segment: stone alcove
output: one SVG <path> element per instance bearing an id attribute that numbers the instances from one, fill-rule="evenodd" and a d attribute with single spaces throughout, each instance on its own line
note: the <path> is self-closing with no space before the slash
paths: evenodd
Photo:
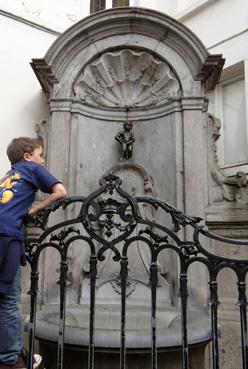
<path id="1" fill-rule="evenodd" d="M 32 66 L 46 95 L 49 106 L 47 133 L 48 166 L 66 185 L 71 195 L 78 194 L 86 195 L 96 189 L 99 178 L 111 168 L 119 164 L 119 147 L 114 137 L 127 119 L 133 122 L 133 129 L 136 139 L 134 146 L 132 161 L 146 171 L 148 177 L 153 178 L 156 195 L 189 214 L 205 217 L 207 162 L 206 137 L 205 133 L 207 102 L 205 95 L 207 90 L 215 87 L 222 69 L 223 61 L 221 55 L 210 55 L 197 37 L 188 29 L 167 15 L 147 9 L 126 7 L 128 8 L 116 8 L 98 13 L 82 20 L 62 34 L 52 45 L 43 59 L 33 59 Z M 78 294 L 82 281 L 82 268 L 88 257 L 75 248 L 70 255 L 72 265 L 71 286 L 68 290 L 68 303 L 77 304 L 79 300 Z M 43 305 L 56 303 L 57 299 L 54 289 L 54 268 L 56 257 L 47 253 L 42 271 L 43 285 Z M 194 271 L 192 275 L 192 283 L 197 282 L 193 292 L 197 301 L 205 300 L 207 280 L 206 273 Z M 161 260 L 161 265 L 165 267 L 172 263 L 177 266 L 172 254 L 167 260 Z M 169 281 L 175 280 L 176 268 L 169 272 Z"/>

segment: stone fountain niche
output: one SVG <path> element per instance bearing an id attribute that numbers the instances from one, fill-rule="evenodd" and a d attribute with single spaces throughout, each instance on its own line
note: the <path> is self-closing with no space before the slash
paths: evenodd
<path id="1" fill-rule="evenodd" d="M 163 199 L 186 213 L 205 218 L 206 177 L 206 159 L 205 132 L 207 101 L 205 97 L 206 91 L 215 87 L 222 69 L 223 61 L 220 55 L 210 55 L 197 37 L 185 27 L 166 15 L 147 9 L 126 7 L 107 10 L 84 19 L 63 33 L 53 44 L 43 59 L 33 59 L 32 66 L 48 98 L 49 108 L 48 120 L 39 130 L 47 145 L 49 169 L 65 183 L 71 195 L 87 195 L 97 188 L 99 178 L 107 172 L 111 172 L 121 177 L 125 189 L 131 194 L 154 196 Z M 71 306 L 69 324 L 79 324 L 86 318 L 82 311 L 88 302 L 89 290 L 87 274 L 88 254 L 75 246 L 70 251 L 70 284 L 67 302 Z M 137 244 L 134 258 L 142 261 L 132 266 L 136 273 L 136 281 L 129 284 L 127 303 L 134 308 L 131 313 L 134 322 L 138 315 L 138 307 L 148 305 L 149 285 L 148 280 L 149 254 Z M 115 315 L 120 299 L 120 294 L 115 267 L 109 264 L 110 254 L 100 267 L 97 289 L 97 302 L 99 306 L 108 306 L 108 312 L 112 314 L 112 328 L 116 330 Z M 48 252 L 44 256 L 44 264 L 41 270 L 43 297 L 40 321 L 47 322 L 53 315 L 54 306 L 58 301 L 58 290 L 55 285 L 57 257 Z M 177 263 L 173 255 L 168 255 L 160 260 L 161 283 L 158 292 L 158 306 L 167 309 L 176 309 L 177 297 L 174 292 L 177 281 Z M 206 299 L 207 276 L 202 272 L 192 271 L 192 295 L 199 305 Z M 122 124 L 128 121 L 133 124 L 130 132 L 135 140 L 131 146 L 131 152 L 126 156 L 122 153 L 123 147 L 116 138 L 126 132 Z M 148 349 L 150 341 L 142 345 L 138 336 L 143 324 L 142 320 L 129 346 L 133 349 Z M 119 345 L 119 340 L 105 334 L 101 344 L 108 352 Z M 44 340 L 53 340 L 37 322 L 38 335 Z M 148 359 L 144 357 L 144 362 L 129 364 L 131 368 L 146 368 L 145 363 Z M 164 364 L 163 368 L 177 368 L 179 364 L 167 357 L 171 364 Z M 147 217 L 157 217 L 153 210 L 143 209 Z M 161 347 L 171 346 L 166 338 Z M 198 361 L 197 368 L 203 367 Z M 99 340 L 97 346 L 102 347 Z M 105 368 L 104 364 L 98 368 Z"/>

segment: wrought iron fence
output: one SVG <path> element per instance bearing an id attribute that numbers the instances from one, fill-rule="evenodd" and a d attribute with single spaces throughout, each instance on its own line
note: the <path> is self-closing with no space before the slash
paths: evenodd
<path id="1" fill-rule="evenodd" d="M 222 268 L 231 268 L 237 276 L 238 300 L 240 315 L 240 319 L 242 355 L 242 364 L 244 369 L 248 369 L 247 340 L 247 313 L 246 284 L 245 280 L 248 269 L 248 260 L 241 260 L 213 254 L 204 247 L 201 237 L 223 242 L 232 245 L 248 245 L 248 241 L 231 239 L 222 237 L 209 231 L 206 225 L 201 223 L 203 219 L 186 215 L 165 202 L 154 198 L 132 196 L 123 190 L 121 180 L 110 173 L 101 180 L 99 189 L 86 197 L 70 197 L 42 210 L 34 217 L 33 221 L 44 229 L 41 235 L 35 239 L 27 238 L 26 243 L 26 255 L 31 267 L 31 293 L 29 335 L 29 350 L 28 369 L 33 367 L 32 359 L 34 350 L 35 329 L 39 274 L 38 268 L 41 252 L 47 248 L 55 248 L 60 256 L 60 278 L 59 331 L 57 343 L 57 368 L 62 369 L 65 331 L 66 292 L 68 265 L 67 255 L 70 245 L 79 240 L 87 244 L 90 249 L 90 308 L 88 354 L 88 369 L 94 369 L 94 326 L 96 298 L 95 294 L 98 263 L 103 260 L 106 251 L 111 250 L 115 261 L 120 262 L 121 308 L 120 335 L 120 369 L 126 369 L 126 343 L 125 339 L 126 325 L 126 289 L 128 278 L 128 250 L 134 242 L 141 242 L 149 247 L 150 253 L 151 326 L 151 369 L 157 369 L 157 340 L 156 295 L 158 283 L 158 257 L 162 251 L 170 249 L 178 255 L 179 263 L 179 288 L 181 304 L 181 329 L 182 369 L 189 369 L 187 315 L 188 287 L 188 269 L 195 262 L 203 263 L 207 269 L 209 277 L 209 299 L 211 324 L 212 368 L 219 369 L 218 304 L 218 288 L 217 277 Z M 48 227 L 48 219 L 50 214 L 60 208 L 65 209 L 72 204 L 79 204 L 80 208 L 77 215 L 71 219 L 67 219 Z M 168 224 L 157 223 L 152 219 L 142 216 L 141 208 L 144 204 L 153 208 L 162 210 L 170 218 L 172 227 Z M 188 227 L 192 229 L 192 236 L 190 240 L 184 240 L 179 231 Z"/>

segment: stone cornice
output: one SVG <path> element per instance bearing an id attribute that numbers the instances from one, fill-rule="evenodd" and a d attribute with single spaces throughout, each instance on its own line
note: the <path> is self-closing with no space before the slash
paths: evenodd
<path id="1" fill-rule="evenodd" d="M 205 87 L 206 91 L 211 90 L 213 90 L 218 82 L 219 81 L 223 66 L 225 62 L 225 59 L 223 59 L 221 54 L 216 54 L 214 55 L 209 55 L 203 64 L 201 69 L 197 75 L 196 78 L 201 81 L 205 82 Z"/>
<path id="2" fill-rule="evenodd" d="M 100 12 L 94 14 L 85 18 L 71 27 L 60 36 L 47 52 L 46 57 L 50 62 L 54 63 L 65 46 L 69 47 L 68 41 L 72 43 L 71 47 L 75 47 L 79 38 L 86 40 L 90 43 L 94 42 L 98 39 L 103 39 L 112 35 L 116 35 L 124 33 L 139 33 L 153 37 L 162 42 L 174 35 L 181 36 L 183 43 L 180 45 L 186 54 L 193 49 L 198 58 L 204 61 L 209 54 L 200 40 L 186 27 L 174 19 L 163 13 L 150 9 L 130 7 L 123 7 L 121 8 L 114 8 Z M 67 52 L 71 50 L 68 47 Z M 178 46 L 175 43 L 175 48 Z"/>
<path id="3" fill-rule="evenodd" d="M 118 109 L 96 108 L 83 103 L 79 100 L 71 99 L 50 99 L 50 108 L 51 112 L 60 111 L 67 111 L 76 114 L 80 114 L 89 117 L 101 120 L 118 121 L 123 122 L 127 117 L 127 113 L 125 109 Z M 128 119 L 135 121 L 138 120 L 149 120 L 157 118 L 168 115 L 173 113 L 182 111 L 182 105 L 180 99 L 168 101 L 165 105 L 154 108 L 144 109 L 131 109 L 128 113 Z"/>
<path id="4" fill-rule="evenodd" d="M 48 99 L 49 99 L 54 83 L 57 83 L 58 81 L 55 76 L 54 76 L 52 71 L 51 66 L 47 65 L 45 59 L 40 58 L 42 59 L 32 59 L 32 61 L 30 64 L 36 76 L 39 81 L 41 86 L 45 93 Z"/>
<path id="5" fill-rule="evenodd" d="M 208 101 L 205 96 L 191 97 L 184 96 L 181 98 L 182 110 L 200 110 L 204 112 L 206 111 L 206 106 L 208 102 Z"/>
<path id="6" fill-rule="evenodd" d="M 230 225 L 234 226 L 239 226 L 247 228 L 248 209 L 243 206 L 243 207 L 236 203 L 227 203 L 223 204 L 213 205 L 209 205 L 206 212 L 206 222 L 208 225 L 213 227 L 230 228 Z"/>
<path id="7" fill-rule="evenodd" d="M 205 107 L 207 103 L 207 98 L 200 96 L 198 97 L 184 97 L 168 101 L 167 103 L 161 106 L 145 109 L 141 108 L 131 109 L 128 112 L 128 119 L 135 121 L 136 120 L 149 120 L 154 119 L 168 115 L 176 112 L 180 112 L 184 110 L 196 110 L 205 111 Z M 69 99 L 58 99 L 54 98 L 50 100 L 50 108 L 51 112 L 60 111 L 65 111 L 86 116 L 97 119 L 102 120 L 118 121 L 123 122 L 127 117 L 127 111 L 124 109 L 113 109 L 94 107 L 86 104 L 79 100 L 71 98 Z"/>
<path id="8" fill-rule="evenodd" d="M 52 90 L 53 84 L 61 80 L 63 76 L 68 75 L 68 70 L 72 68 L 85 67 L 85 62 L 88 63 L 95 58 L 113 49 L 113 40 L 122 40 L 118 47 L 121 49 L 129 47 L 144 50 L 143 40 L 153 40 L 150 52 L 163 60 L 166 56 L 165 51 L 170 50 L 174 54 L 171 64 L 172 66 L 174 59 L 180 70 L 182 70 L 182 65 L 185 65 L 184 76 L 190 75 L 196 81 L 202 81 L 206 90 L 213 89 L 218 82 L 224 62 L 224 60 L 221 55 L 210 55 L 200 40 L 186 27 L 172 18 L 162 13 L 148 9 L 127 7 L 110 9 L 90 16 L 85 18 L 74 25 L 58 37 L 52 45 L 43 59 L 33 59 L 31 64 L 44 90 L 48 96 Z M 62 90 L 67 86 L 67 92 L 65 97 L 69 97 L 72 81 L 67 81 L 62 85 Z M 91 54 L 91 60 L 86 60 L 80 64 L 80 62 L 84 56 L 83 51 Z M 133 46 L 128 36 L 135 39 Z M 72 65 L 74 60 L 78 60 L 78 64 Z M 57 90 L 61 90 L 59 85 Z M 127 36 L 124 41 L 123 37 Z M 54 96 L 64 97 L 58 95 Z"/>
<path id="9" fill-rule="evenodd" d="M 73 59 L 77 56 L 79 52 L 85 49 L 90 45 L 97 47 L 96 43 L 100 41 L 105 43 L 103 48 L 110 48 L 105 40 L 118 35 L 131 34 L 143 35 L 154 39 L 172 49 L 177 53 L 179 58 L 183 59 L 190 69 L 195 80 L 207 81 L 207 88 L 213 88 L 217 82 L 223 65 L 223 60 L 220 55 L 210 55 L 200 40 L 186 27 L 172 18 L 162 13 L 148 9 L 128 7 L 110 9 L 87 17 L 75 24 L 62 34 L 52 45 L 45 56 L 46 63 L 52 66 L 53 74 L 59 79 Z M 100 53 L 106 50 L 96 50 L 96 53 Z M 210 74 L 208 79 L 208 73 Z"/>

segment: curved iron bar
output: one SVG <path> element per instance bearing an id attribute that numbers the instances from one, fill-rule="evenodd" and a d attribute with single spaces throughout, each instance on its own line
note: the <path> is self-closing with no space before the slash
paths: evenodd
<path id="1" fill-rule="evenodd" d="M 41 252 L 48 247 L 53 247 L 61 254 L 60 288 L 62 301 L 60 307 L 60 336 L 58 346 L 58 368 L 63 369 L 63 349 L 67 270 L 67 250 L 72 243 L 77 240 L 87 241 L 90 251 L 90 289 L 91 302 L 90 312 L 89 368 L 94 369 L 94 327 L 95 285 L 97 273 L 97 261 L 104 260 L 106 251 L 110 250 L 114 253 L 113 260 L 121 262 L 121 272 L 120 270 L 122 307 L 121 318 L 121 368 L 125 369 L 126 344 L 125 339 L 126 290 L 128 275 L 128 249 L 133 242 L 137 241 L 145 243 L 149 248 L 151 254 L 150 271 L 151 297 L 152 368 L 157 369 L 156 324 L 156 292 L 158 281 L 158 267 L 157 262 L 158 256 L 163 250 L 168 249 L 175 251 L 180 259 L 180 286 L 183 354 L 182 365 L 183 369 L 189 369 L 187 329 L 188 269 L 194 262 L 201 262 L 207 267 L 209 275 L 210 309 L 212 328 L 212 352 L 214 369 L 219 369 L 218 336 L 218 287 L 217 278 L 220 271 L 224 268 L 230 268 L 237 274 L 238 298 L 240 309 L 241 339 L 242 346 L 243 368 L 247 369 L 248 364 L 246 309 L 247 305 L 245 280 L 248 270 L 248 259 L 244 260 L 217 255 L 210 252 L 203 246 L 199 238 L 202 236 L 234 246 L 248 246 L 248 240 L 236 240 L 218 235 L 208 230 L 206 224 L 200 224 L 201 218 L 187 215 L 164 201 L 153 198 L 139 197 L 133 197 L 123 190 L 121 186 L 121 180 L 115 176 L 110 174 L 101 179 L 99 188 L 87 197 L 76 196 L 62 200 L 43 209 L 33 219 L 33 223 L 42 227 L 44 231 L 39 237 L 27 239 L 26 248 L 27 257 L 31 267 L 31 303 L 30 326 L 30 361 L 27 367 L 32 368 L 33 341 L 35 333 L 35 323 L 38 288 L 38 264 Z M 170 216 L 173 228 L 142 218 L 140 208 L 143 204 L 149 204 L 155 209 L 160 209 Z M 48 222 L 50 214 L 60 209 L 65 209 L 76 203 L 80 204 L 80 209 L 77 215 L 69 219 L 65 219 L 49 227 Z M 183 240 L 177 232 L 184 227 L 192 227 L 192 240 Z M 74 228 L 75 224 L 83 225 L 83 229 Z M 121 253 L 117 247 L 119 243 L 123 249 Z M 72 232 L 78 235 L 71 236 Z"/>
<path id="2" fill-rule="evenodd" d="M 151 205 L 156 209 L 160 208 L 162 209 L 171 216 L 173 224 L 174 224 L 174 232 L 178 232 L 181 228 L 181 226 L 189 225 L 189 224 L 193 226 L 197 225 L 197 224 L 204 219 L 201 218 L 187 215 L 182 212 L 166 202 L 155 198 L 140 197 L 136 197 L 137 202 L 140 203 L 147 203 Z"/>
<path id="3" fill-rule="evenodd" d="M 74 196 L 61 200 L 59 200 L 50 204 L 44 208 L 40 210 L 34 215 L 32 217 L 27 215 L 25 221 L 28 222 L 30 221 L 35 225 L 45 230 L 47 227 L 48 219 L 50 214 L 61 208 L 64 210 L 71 204 L 74 203 L 80 203 L 84 201 L 84 197 L 80 196 Z"/>
<path id="4" fill-rule="evenodd" d="M 29 346 L 28 365 L 28 369 L 33 369 L 33 363 L 34 343 L 36 327 L 36 318 L 37 310 L 36 312 L 37 303 L 37 299 L 39 292 L 38 286 L 39 278 L 38 266 L 39 258 L 41 253 L 45 248 L 50 247 L 55 249 L 59 252 L 62 258 L 62 251 L 59 245 L 53 242 L 49 242 L 42 245 L 37 245 L 37 243 L 28 245 L 29 251 L 29 256 L 28 261 L 31 267 L 31 282 L 30 293 L 31 297 L 30 302 L 30 306 L 29 329 Z M 62 368 L 61 364 L 62 360 L 58 359 L 59 364 L 58 368 Z M 35 251 L 32 248 L 37 247 Z"/>
<path id="5" fill-rule="evenodd" d="M 74 232 L 78 233 L 78 231 L 74 229 L 69 229 L 66 231 L 62 230 L 58 235 L 51 235 L 50 241 L 42 244 L 32 243 L 32 240 L 28 240 L 30 241 L 27 246 L 29 253 L 27 260 L 31 267 L 31 289 L 30 287 L 31 294 L 29 326 L 29 346 L 28 369 L 33 368 L 33 357 L 34 347 L 36 315 L 37 297 L 39 293 L 38 286 L 39 279 L 38 264 L 40 255 L 45 248 L 52 248 L 57 250 L 61 257 L 60 275 L 59 279 L 60 291 L 59 324 L 57 357 L 57 369 L 63 369 L 64 342 L 65 326 L 66 288 L 68 284 L 67 277 L 68 264 L 67 259 L 67 252 L 70 245 L 77 240 L 82 240 L 89 244 L 91 252 L 91 257 L 95 252 L 95 245 L 89 238 L 81 235 L 73 236 L 66 240 L 66 238 L 70 233 Z M 91 333 L 90 348 L 93 344 L 93 333 Z M 93 326 L 90 326 L 90 333 L 93 332 Z M 92 310 L 91 315 L 92 317 Z"/>
<path id="6" fill-rule="evenodd" d="M 126 367 L 126 290 L 128 274 L 128 259 L 127 257 L 122 255 L 121 260 L 121 267 L 120 271 L 121 281 L 121 312 L 120 333 L 120 369 L 125 369 Z"/>
<path id="7" fill-rule="evenodd" d="M 240 265 L 248 265 L 248 259 L 242 260 L 237 259 L 233 258 L 229 258 L 213 254 L 206 250 L 204 248 L 201 244 L 199 239 L 199 235 L 201 234 L 206 237 L 209 238 L 228 244 L 244 246 L 248 246 L 248 240 L 236 240 L 229 238 L 220 236 L 209 231 L 207 227 L 205 226 L 200 226 L 195 228 L 195 231 L 193 237 L 194 243 L 199 251 L 200 252 L 207 257 L 212 260 L 214 260 L 217 262 L 223 261 L 230 262 Z"/>

